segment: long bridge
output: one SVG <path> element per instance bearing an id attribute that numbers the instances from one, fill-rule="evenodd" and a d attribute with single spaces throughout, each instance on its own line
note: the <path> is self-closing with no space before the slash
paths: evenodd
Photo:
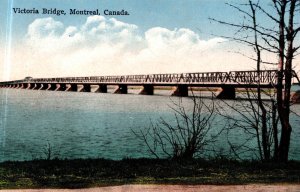
<path id="1" fill-rule="evenodd" d="M 128 86 L 141 86 L 142 88 L 139 93 L 147 95 L 154 95 L 154 86 L 169 86 L 174 87 L 172 95 L 177 96 L 188 96 L 188 91 L 190 87 L 220 87 L 221 89 L 217 96 L 218 98 L 229 99 L 235 99 L 235 88 L 256 88 L 259 86 L 262 88 L 271 88 L 276 89 L 277 85 L 277 70 L 265 70 L 261 71 L 241 71 L 219 72 L 188 73 L 170 74 L 160 74 L 138 75 L 108 76 L 73 77 L 47 78 L 27 78 L 19 80 L 0 82 L 0 88 L 12 88 L 38 90 L 61 91 L 92 92 L 91 86 L 98 86 L 93 92 L 107 93 L 107 86 L 112 85 L 116 86 L 114 93 L 126 94 L 128 91 Z M 299 80 L 295 72 L 293 72 L 294 77 L 299 81 Z"/>

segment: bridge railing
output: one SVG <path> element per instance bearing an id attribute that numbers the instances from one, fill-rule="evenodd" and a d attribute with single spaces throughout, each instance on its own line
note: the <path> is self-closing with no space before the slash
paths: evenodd
<path id="1" fill-rule="evenodd" d="M 257 83 L 264 84 L 269 84 L 276 85 L 277 83 L 277 70 L 265 70 L 261 71 L 230 71 L 229 74 L 229 82 L 234 83 L 238 83 L 243 84 L 247 83 L 248 84 L 259 84 Z"/>
<path id="2" fill-rule="evenodd" d="M 225 83 L 229 80 L 227 72 L 208 72 L 206 73 L 193 73 L 171 74 L 160 74 L 140 75 L 136 75 L 114 76 L 102 76 L 80 77 L 75 77 L 53 78 L 36 78 L 28 80 L 28 82 L 37 83 L 57 82 L 58 83 L 88 83 L 86 82 L 95 83 L 215 83 Z"/>

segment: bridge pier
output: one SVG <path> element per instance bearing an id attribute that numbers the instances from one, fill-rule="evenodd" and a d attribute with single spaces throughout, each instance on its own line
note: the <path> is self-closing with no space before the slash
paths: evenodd
<path id="1" fill-rule="evenodd" d="M 178 85 L 173 92 L 172 95 L 173 96 L 187 97 L 188 95 L 188 86 L 186 85 Z"/>
<path id="2" fill-rule="evenodd" d="M 38 90 L 47 90 L 48 88 L 48 84 L 46 83 L 42 83 L 41 86 L 42 87 Z"/>
<path id="3" fill-rule="evenodd" d="M 39 90 L 43 90 L 44 85 L 42 84 L 44 83 L 41 83 L 39 88 L 37 89 Z"/>
<path id="4" fill-rule="evenodd" d="M 77 84 L 71 84 L 70 89 L 70 91 L 75 91 L 76 93 L 78 89 Z"/>
<path id="5" fill-rule="evenodd" d="M 23 89 L 27 89 L 28 85 L 27 83 L 23 83 L 22 87 Z"/>
<path id="6" fill-rule="evenodd" d="M 154 93 L 154 86 L 152 85 L 144 85 L 142 89 L 139 93 L 139 94 L 144 95 L 153 95 Z"/>
<path id="7" fill-rule="evenodd" d="M 50 83 L 52 84 L 48 84 L 48 88 L 45 90 L 49 90 L 52 91 L 56 90 L 56 84 L 54 83 Z"/>
<path id="8" fill-rule="evenodd" d="M 128 90 L 127 85 L 121 84 L 122 85 L 118 85 L 118 88 L 113 92 L 116 94 L 127 94 L 128 92 Z"/>
<path id="9" fill-rule="evenodd" d="M 30 83 L 30 85 L 29 89 L 35 90 L 34 89 L 36 88 L 36 84 L 34 83 Z"/>
<path id="10" fill-rule="evenodd" d="M 89 84 L 79 84 L 77 88 L 77 92 L 91 92 L 91 85 Z"/>
<path id="11" fill-rule="evenodd" d="M 59 86 L 55 86 L 58 88 L 54 91 L 65 91 L 66 89 L 66 84 L 56 84 Z"/>
<path id="12" fill-rule="evenodd" d="M 66 84 L 66 90 L 64 91 L 70 91 L 71 87 L 71 84 Z"/>
<path id="13" fill-rule="evenodd" d="M 23 84 L 17 84 L 19 85 L 18 88 L 18 89 L 22 89 L 23 88 Z"/>
<path id="14" fill-rule="evenodd" d="M 31 85 L 30 83 L 27 83 L 26 89 L 30 89 Z"/>
<path id="15" fill-rule="evenodd" d="M 42 86 L 42 84 L 40 83 L 36 83 L 35 89 L 38 90 L 40 90 Z"/>
<path id="16" fill-rule="evenodd" d="M 77 87 L 77 92 L 82 92 L 84 88 L 82 84 L 78 84 Z"/>
<path id="17" fill-rule="evenodd" d="M 77 92 L 77 84 L 66 84 L 66 88 L 65 91 L 72 91 Z"/>
<path id="18" fill-rule="evenodd" d="M 58 91 L 60 88 L 60 84 L 55 84 L 55 90 L 53 91 Z"/>
<path id="19" fill-rule="evenodd" d="M 98 89 L 95 90 L 95 92 L 102 93 L 107 93 L 107 85 L 100 84 L 99 86 L 98 84 Z"/>
<path id="20" fill-rule="evenodd" d="M 89 84 L 83 84 L 83 87 L 82 92 L 91 92 L 91 85 Z"/>
<path id="21" fill-rule="evenodd" d="M 222 85 L 221 88 L 222 90 L 218 93 L 217 98 L 220 99 L 235 99 L 236 97 L 235 88 L 233 86 L 227 85 Z"/>
<path id="22" fill-rule="evenodd" d="M 299 90 L 291 94 L 291 99 L 290 99 L 293 104 L 297 104 L 295 103 L 299 104 L 300 102 L 300 91 Z"/>

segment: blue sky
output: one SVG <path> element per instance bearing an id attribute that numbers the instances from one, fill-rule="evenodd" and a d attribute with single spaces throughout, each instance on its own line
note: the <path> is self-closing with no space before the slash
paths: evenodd
<path id="1" fill-rule="evenodd" d="M 236 15 L 232 13 L 232 9 L 227 6 L 223 0 L 147 0 L 143 1 L 139 0 L 63 0 L 65 1 L 57 0 L 2 0 L 1 11 L 1 18 L 9 17 L 9 13 L 8 6 L 9 1 L 12 2 L 12 6 L 18 8 L 35 8 L 40 10 L 43 8 L 52 8 L 63 9 L 67 11 L 72 8 L 92 10 L 96 8 L 100 10 L 108 9 L 115 10 L 128 10 L 131 16 L 112 16 L 122 21 L 131 23 L 139 26 L 142 31 L 146 31 L 148 28 L 159 26 L 171 29 L 178 28 L 188 28 L 194 31 L 198 31 L 204 38 L 208 38 L 211 33 L 219 34 L 224 32 L 224 30 L 228 30 L 227 27 L 213 25 L 208 19 L 209 17 L 218 18 L 224 18 L 225 15 L 227 20 L 233 20 Z M 71 16 L 67 14 L 66 16 L 44 15 L 23 15 L 13 14 L 13 27 L 15 29 L 12 35 L 20 37 L 26 33 L 26 28 L 35 18 L 47 17 L 51 16 L 56 19 L 62 21 L 66 24 L 77 25 L 85 21 L 87 16 Z M 6 26 L 6 20 L 2 19 L 0 21 L 2 26 Z M 235 2 L 237 0 L 229 2 Z"/>
<path id="2" fill-rule="evenodd" d="M 233 52 L 241 51 L 246 54 L 252 54 L 250 50 L 220 36 L 230 36 L 235 33 L 233 29 L 209 21 L 208 17 L 234 22 L 241 20 L 241 15 L 225 4 L 226 2 L 237 3 L 246 2 L 238 0 L 107 0 L 1 0 L 0 13 L 0 51 L 0 71 L 3 71 L 2 79 L 18 79 L 28 76 L 40 77 L 104 75 L 185 72 L 220 71 L 254 69 L 256 63 Z M 91 10 L 99 9 L 101 13 L 106 9 L 111 10 L 125 10 L 129 12 L 130 16 L 104 16 L 68 15 L 70 9 Z M 59 16 L 53 15 L 41 15 L 42 8 L 53 8 L 65 10 L 67 14 Z M 40 14 L 13 14 L 11 7 L 15 8 L 38 9 Z M 269 24 L 268 20 L 260 20 L 264 24 Z M 6 29 L 11 26 L 10 30 Z"/>

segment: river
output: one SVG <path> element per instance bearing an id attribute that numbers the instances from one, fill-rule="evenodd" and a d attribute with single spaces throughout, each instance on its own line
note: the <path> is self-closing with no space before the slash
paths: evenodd
<path id="1" fill-rule="evenodd" d="M 136 138 L 132 131 L 143 130 L 149 127 L 150 121 L 157 122 L 161 117 L 171 122 L 175 120 L 173 112 L 170 108 L 172 101 L 178 101 L 179 98 L 166 96 L 170 91 L 160 91 L 161 95 L 148 96 L 133 94 L 132 93 L 124 95 L 106 93 L 61 92 L 11 89 L 0 89 L 0 161 L 18 160 L 20 161 L 41 158 L 46 158 L 47 150 L 51 149 L 51 156 L 62 159 L 67 158 L 71 159 L 76 158 L 108 158 L 112 159 L 152 157 L 143 141 Z M 300 118 L 293 115 L 291 121 L 293 129 L 291 143 L 290 158 L 300 160 L 300 126 Z M 228 148 L 227 140 L 223 134 L 214 144 L 214 148 L 221 149 Z M 224 125 L 221 120 L 215 120 L 214 125 L 215 129 L 221 129 Z M 189 98 L 183 98 L 184 104 L 188 107 L 192 106 Z M 238 135 L 232 136 L 242 141 L 245 137 L 240 131 Z M 300 115 L 300 105 L 296 105 L 291 108 Z"/>

